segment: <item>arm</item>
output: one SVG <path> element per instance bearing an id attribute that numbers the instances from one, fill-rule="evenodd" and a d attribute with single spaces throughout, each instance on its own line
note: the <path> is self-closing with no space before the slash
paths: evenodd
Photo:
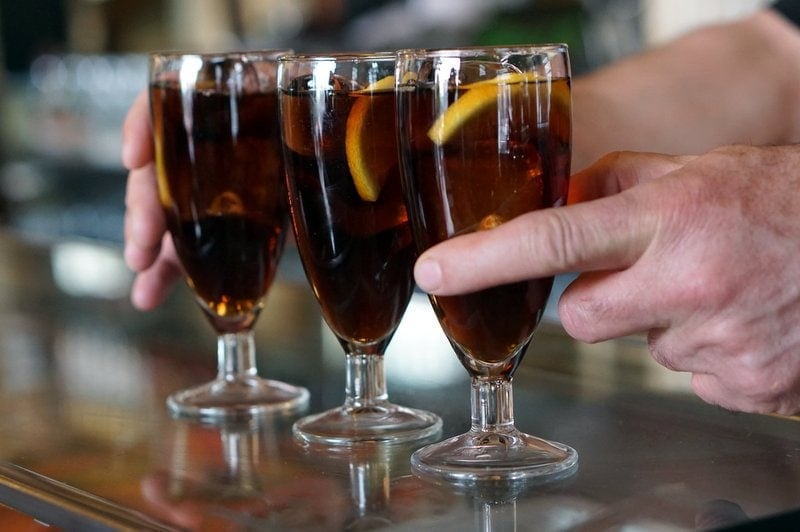
<path id="1" fill-rule="evenodd" d="M 623 60 L 575 81 L 573 90 L 574 120 L 574 170 L 580 170 L 606 153 L 618 150 L 653 151 L 669 153 L 701 153 L 720 145 L 739 143 L 762 145 L 800 143 L 800 30 L 780 14 L 767 8 L 741 21 L 699 29 L 669 44 Z"/>

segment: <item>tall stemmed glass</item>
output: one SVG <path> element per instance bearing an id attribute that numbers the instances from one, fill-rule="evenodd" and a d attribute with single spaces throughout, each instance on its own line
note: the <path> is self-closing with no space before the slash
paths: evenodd
<path id="1" fill-rule="evenodd" d="M 296 411 L 308 404 L 308 390 L 257 376 L 253 327 L 274 277 L 289 223 L 280 153 L 276 82 L 276 59 L 289 50 L 247 53 L 193 54 L 152 54 L 150 58 L 150 94 L 160 201 L 166 214 L 168 228 L 190 286 L 218 335 L 218 375 L 214 381 L 172 394 L 166 402 L 173 415 L 209 418 L 227 418 L 278 411 Z"/>
<path id="2" fill-rule="evenodd" d="M 411 441 L 433 435 L 441 428 L 441 418 L 428 412 L 399 406 L 388 401 L 384 369 L 384 352 L 407 306 L 414 288 L 412 268 L 415 253 L 401 191 L 395 130 L 394 53 L 317 56 L 286 56 L 279 61 L 279 82 L 283 148 L 293 226 L 301 260 L 326 321 L 346 352 L 345 402 L 341 407 L 299 420 L 294 426 L 295 436 L 310 442 L 344 445 L 359 441 Z"/>
<path id="3" fill-rule="evenodd" d="M 571 152 L 571 111 L 569 58 L 566 45 L 526 47 L 442 50 L 411 50 L 398 52 L 398 120 L 403 180 L 416 246 L 421 251 L 454 236 L 493 228 L 528 211 L 565 204 Z M 471 377 L 471 429 L 465 434 L 420 449 L 412 455 L 412 467 L 418 474 L 457 483 L 504 479 L 541 479 L 574 472 L 578 456 L 572 448 L 522 433 L 515 428 L 511 382 L 542 315 L 554 279 L 548 278 L 517 282 L 464 295 L 430 298 L 440 323 L 459 358 Z"/>

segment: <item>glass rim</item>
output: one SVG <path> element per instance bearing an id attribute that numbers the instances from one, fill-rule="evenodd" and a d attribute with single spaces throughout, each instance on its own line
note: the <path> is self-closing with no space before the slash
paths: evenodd
<path id="1" fill-rule="evenodd" d="M 558 42 L 550 43 L 521 44 L 499 45 L 481 45 L 458 47 L 426 48 L 406 48 L 395 51 L 395 54 L 398 58 L 403 57 L 468 57 L 482 55 L 493 55 L 501 53 L 511 53 L 516 55 L 541 53 L 546 52 L 568 52 L 569 48 L 568 43 Z"/>
<path id="2" fill-rule="evenodd" d="M 263 49 L 250 49 L 219 51 L 211 51 L 203 52 L 174 50 L 156 51 L 152 51 L 147 54 L 151 59 L 166 59 L 175 60 L 189 58 L 198 58 L 204 61 L 218 59 L 231 59 L 252 58 L 270 60 L 276 61 L 285 55 L 294 54 L 294 50 L 290 48 L 267 48 Z"/>
<path id="3" fill-rule="evenodd" d="M 394 61 L 396 58 L 396 52 L 392 51 L 367 51 L 361 52 L 355 51 L 351 52 L 344 51 L 340 52 L 303 53 L 293 53 L 282 56 L 278 60 L 283 63 L 294 62 L 309 62 L 307 63 L 322 61 L 347 62 L 352 62 L 368 60 L 389 60 Z"/>

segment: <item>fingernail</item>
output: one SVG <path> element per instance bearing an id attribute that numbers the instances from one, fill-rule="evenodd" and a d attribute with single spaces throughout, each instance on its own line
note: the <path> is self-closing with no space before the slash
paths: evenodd
<path id="1" fill-rule="evenodd" d="M 433 292 L 440 288 L 442 280 L 442 273 L 441 268 L 438 262 L 432 259 L 422 259 L 416 263 L 414 272 L 416 282 L 420 289 L 426 292 Z"/>

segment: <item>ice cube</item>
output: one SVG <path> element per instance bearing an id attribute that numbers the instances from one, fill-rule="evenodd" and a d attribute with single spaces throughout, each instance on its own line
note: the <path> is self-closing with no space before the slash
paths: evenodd
<path id="1" fill-rule="evenodd" d="M 522 72 L 519 68 L 512 64 L 504 62 L 490 62 L 477 60 L 473 61 L 466 60 L 461 62 L 460 68 L 458 74 L 458 78 L 455 83 L 462 85 L 495 78 L 496 76 Z M 451 78 L 451 83 L 455 82 Z"/>
<path id="2" fill-rule="evenodd" d="M 361 88 L 357 83 L 342 76 L 332 73 L 328 76 L 321 75 L 317 73 L 298 77 L 292 80 L 288 89 L 289 92 L 296 93 L 310 91 L 328 91 L 328 90 L 340 92 L 355 90 L 359 90 Z"/>
<path id="3" fill-rule="evenodd" d="M 271 67 L 273 72 L 269 73 L 269 65 L 262 66 L 249 61 L 236 58 L 222 57 L 215 60 L 210 60 L 204 63 L 202 69 L 198 71 L 195 80 L 195 86 L 198 91 L 205 92 L 218 92 L 236 94 L 263 92 L 273 89 L 275 85 L 274 65 Z"/>
<path id="4" fill-rule="evenodd" d="M 231 63 L 229 67 L 229 79 L 228 83 L 232 92 L 239 94 L 263 92 L 264 88 L 260 78 L 258 69 L 254 63 L 247 61 L 242 61 L 235 60 L 226 62 Z"/>
<path id="5" fill-rule="evenodd" d="M 356 82 L 352 80 L 336 74 L 332 74 L 329 78 L 329 89 L 338 92 L 352 91 L 359 90 L 363 88 Z"/>

